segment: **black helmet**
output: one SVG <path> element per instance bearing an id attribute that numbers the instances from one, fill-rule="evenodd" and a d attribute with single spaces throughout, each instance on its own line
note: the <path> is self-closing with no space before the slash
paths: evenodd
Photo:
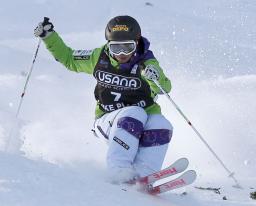
<path id="1" fill-rule="evenodd" d="M 133 40 L 138 40 L 141 36 L 141 30 L 140 26 L 137 21 L 133 18 L 129 16 L 118 16 L 113 18 L 108 22 L 108 23 L 105 30 L 105 36 L 106 40 L 113 41 Z"/>

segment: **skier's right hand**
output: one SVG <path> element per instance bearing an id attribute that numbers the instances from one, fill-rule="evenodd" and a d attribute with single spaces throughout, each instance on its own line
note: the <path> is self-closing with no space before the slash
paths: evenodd
<path id="1" fill-rule="evenodd" d="M 54 31 L 53 29 L 54 27 L 52 23 L 50 21 L 49 23 L 49 18 L 45 17 L 44 16 L 44 21 L 39 23 L 38 25 L 34 30 L 34 35 L 37 37 L 41 37 L 42 39 L 46 38 Z"/>

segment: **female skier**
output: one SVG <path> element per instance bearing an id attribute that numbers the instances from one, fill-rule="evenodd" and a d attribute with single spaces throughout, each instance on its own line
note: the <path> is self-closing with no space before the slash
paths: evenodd
<path id="1" fill-rule="evenodd" d="M 112 183 L 122 183 L 140 177 L 145 176 L 161 169 L 172 134 L 172 125 L 161 113 L 160 107 L 154 100 L 157 95 L 162 93 L 153 80 L 157 80 L 162 87 L 166 92 L 170 92 L 171 88 L 171 84 L 169 79 L 164 74 L 152 52 L 149 48 L 150 43 L 146 38 L 141 35 L 141 30 L 140 26 L 136 20 L 129 16 L 118 16 L 111 19 L 108 23 L 105 30 L 105 37 L 107 41 L 102 47 L 91 50 L 73 50 L 65 44 L 54 28 L 53 24 L 46 18 L 38 25 L 34 31 L 35 36 L 42 38 L 47 48 L 52 54 L 56 60 L 63 64 L 68 69 L 75 72 L 82 72 L 93 75 L 97 82 L 94 92 L 97 103 L 95 112 L 96 118 L 94 125 L 95 134 L 100 137 L 107 139 L 109 144 L 107 155 L 107 166 Z"/>

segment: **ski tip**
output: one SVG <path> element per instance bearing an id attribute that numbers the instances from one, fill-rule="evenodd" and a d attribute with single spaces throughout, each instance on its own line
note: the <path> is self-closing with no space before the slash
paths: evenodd
<path id="1" fill-rule="evenodd" d="M 189 164 L 189 160 L 186 158 L 182 158 L 182 159 L 184 163 L 184 165 L 185 163 L 187 167 Z"/>
<path id="2" fill-rule="evenodd" d="M 173 165 L 175 167 L 176 167 L 179 172 L 181 172 L 185 170 L 188 166 L 189 164 L 189 160 L 186 158 L 181 158 L 177 160 Z"/>
<path id="3" fill-rule="evenodd" d="M 184 157 L 180 158 L 176 161 L 180 161 L 189 162 L 188 158 Z"/>
<path id="4" fill-rule="evenodd" d="M 192 184 L 194 182 L 197 177 L 197 175 L 196 171 L 192 170 L 190 170 L 186 171 L 183 175 L 184 175 L 184 179 L 186 179 L 186 183 L 188 184 Z"/>

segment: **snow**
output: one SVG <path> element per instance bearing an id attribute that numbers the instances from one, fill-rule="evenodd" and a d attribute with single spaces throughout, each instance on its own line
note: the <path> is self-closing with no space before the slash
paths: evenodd
<path id="1" fill-rule="evenodd" d="M 256 2 L 241 0 L 223 0 L 207 1 L 201 0 L 183 1 L 170 0 L 152 1 L 133 0 L 124 2 L 115 0 L 99 1 L 68 1 L 30 0 L 21 2 L 12 0 L 1 2 L 0 53 L 1 57 L 0 72 L 0 206 L 65 205 L 155 205 L 163 205 L 233 206 L 256 205 L 256 201 L 249 198 L 249 193 L 256 190 L 256 150 L 256 132 L 255 128 L 256 116 L 255 92 L 256 84 L 256 28 Z M 107 147 L 105 140 L 96 138 L 90 130 L 94 120 L 94 110 L 95 102 L 93 92 L 95 81 L 90 75 L 71 73 L 53 59 L 42 43 L 18 119 L 15 116 L 28 72 L 38 41 L 33 35 L 33 29 L 44 16 L 49 16 L 56 28 L 67 44 L 76 49 L 89 49 L 101 46 L 104 42 L 104 28 L 110 18 L 120 14 L 127 14 L 135 17 L 141 24 L 143 33 L 151 42 L 151 47 L 163 68 L 172 81 L 173 87 L 171 95 L 174 100 L 226 165 L 235 175 L 243 189 L 233 188 L 234 183 L 222 167 L 166 98 L 161 96 L 158 101 L 162 106 L 162 111 L 174 126 L 174 135 L 164 163 L 164 167 L 181 157 L 187 157 L 190 161 L 189 169 L 196 169 L 199 178 L 190 186 L 157 197 L 153 197 L 137 192 L 135 188 L 123 185 L 113 185 L 108 182 L 105 167 L 105 158 Z M 196 189 L 195 187 L 220 187 L 221 194 Z M 225 195 L 228 200 L 222 200 Z M 181 195 L 184 191 L 188 195 Z"/>

